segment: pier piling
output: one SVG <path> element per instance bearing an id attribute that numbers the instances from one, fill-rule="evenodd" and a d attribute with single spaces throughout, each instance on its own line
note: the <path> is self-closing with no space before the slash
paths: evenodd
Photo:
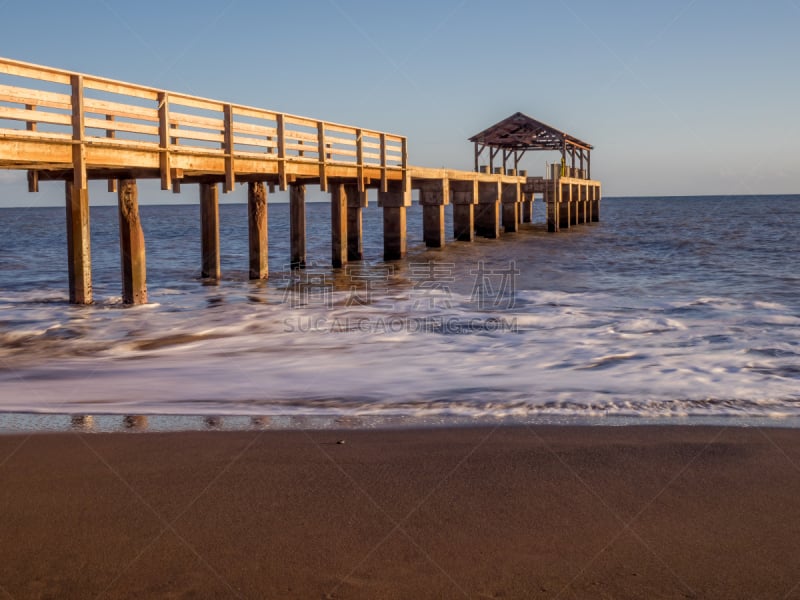
<path id="1" fill-rule="evenodd" d="M 122 298 L 124 304 L 142 304 L 147 302 L 145 240 L 139 214 L 138 201 L 138 189 L 136 179 L 123 179 L 118 182 L 118 201 L 122 287 Z"/>
<path id="2" fill-rule="evenodd" d="M 528 223 L 532 223 L 532 218 L 534 198 L 534 193 L 525 193 L 523 196 L 523 200 L 521 208 L 521 215 L 520 219 L 523 224 Z"/>
<path id="3" fill-rule="evenodd" d="M 201 278 L 218 281 L 221 277 L 220 254 L 218 187 L 217 183 L 200 183 L 201 232 L 202 259 L 201 272 Z"/>
<path id="4" fill-rule="evenodd" d="M 88 189 L 75 186 L 71 179 L 66 184 L 66 207 L 67 229 L 68 259 L 69 291 L 70 302 L 76 304 L 92 304 L 91 258 L 90 243 L 90 230 Z"/>
<path id="5" fill-rule="evenodd" d="M 393 181 L 388 184 L 386 191 L 380 189 L 378 194 L 379 204 L 383 209 L 384 249 L 384 260 L 396 260 L 404 258 L 407 253 L 407 238 L 406 209 L 411 203 L 410 190 L 406 190 L 404 181 Z"/>
<path id="6" fill-rule="evenodd" d="M 495 239 L 499 237 L 500 233 L 500 182 L 479 182 L 479 200 L 478 204 L 475 208 L 475 217 L 476 231 L 477 235 L 488 238 Z"/>
<path id="7" fill-rule="evenodd" d="M 332 256 L 332 266 L 335 268 L 341 268 L 348 262 L 348 199 L 345 184 L 336 182 L 329 185 L 331 196 L 331 220 L 332 242 L 331 246 Z"/>
<path id="8" fill-rule="evenodd" d="M 345 184 L 344 189 L 346 197 L 347 209 L 347 261 L 361 261 L 363 258 L 363 232 L 362 209 L 367 203 L 367 192 L 360 193 L 356 184 Z"/>
<path id="9" fill-rule="evenodd" d="M 449 202 L 449 187 L 447 178 L 436 181 L 425 181 L 420 188 L 420 202 L 423 212 L 423 235 L 426 246 L 430 248 L 443 248 L 446 242 L 445 225 L 445 207 Z"/>
<path id="10" fill-rule="evenodd" d="M 501 185 L 502 197 L 502 214 L 504 233 L 517 233 L 520 219 L 519 214 L 520 204 L 520 187 L 519 183 L 504 183 Z"/>
<path id="11" fill-rule="evenodd" d="M 306 242 L 305 185 L 296 183 L 289 185 L 290 197 L 290 264 L 292 269 L 305 268 L 306 260 Z"/>
<path id="12" fill-rule="evenodd" d="M 454 181 L 450 183 L 452 191 L 453 219 L 454 236 L 456 240 L 470 242 L 474 241 L 475 229 L 474 209 L 478 199 L 478 185 L 476 181 Z"/>
<path id="13" fill-rule="evenodd" d="M 254 281 L 268 278 L 268 216 L 267 187 L 264 182 L 248 182 L 248 228 L 249 250 L 249 278 Z"/>

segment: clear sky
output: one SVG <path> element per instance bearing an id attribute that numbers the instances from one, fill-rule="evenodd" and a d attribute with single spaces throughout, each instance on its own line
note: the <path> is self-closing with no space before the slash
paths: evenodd
<path id="1" fill-rule="evenodd" d="M 605 196 L 777 193 L 800 193 L 800 0 L 608 0 L 494 1 L 461 0 L 380 2 L 361 0 L 245 1 L 94 0 L 77 2 L 0 0 L 0 56 L 69 69 L 214 98 L 407 135 L 412 164 L 472 169 L 472 146 L 465 138 L 518 110 L 594 143 L 592 174 L 603 182 Z M 6 199 L 24 194 L 23 176 L 0 172 L 0 194 Z M 544 164 L 556 156 L 534 152 L 525 162 L 532 174 L 544 174 Z"/>

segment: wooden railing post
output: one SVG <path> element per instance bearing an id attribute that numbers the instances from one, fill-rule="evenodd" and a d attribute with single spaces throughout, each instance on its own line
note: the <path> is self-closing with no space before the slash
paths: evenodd
<path id="1" fill-rule="evenodd" d="M 27 171 L 28 189 L 29 192 L 39 192 L 39 179 L 38 172 L 34 170 Z M 26 124 L 26 130 L 34 133 L 37 129 L 37 121 L 28 121 Z M 26 109 L 32 111 L 37 110 L 35 105 L 26 104 Z"/>
<path id="2" fill-rule="evenodd" d="M 234 159 L 233 124 L 233 107 L 229 104 L 225 104 L 223 108 L 224 122 L 224 136 L 225 170 L 225 180 L 223 193 L 229 193 L 233 191 L 235 182 Z"/>
<path id="3" fill-rule="evenodd" d="M 385 133 L 380 133 L 380 144 L 381 178 L 381 185 L 380 190 L 384 192 L 388 191 L 387 162 L 387 154 L 386 137 Z"/>
<path id="4" fill-rule="evenodd" d="M 177 139 L 171 138 L 169 134 L 171 128 L 169 120 L 169 98 L 167 92 L 160 92 L 158 95 L 159 136 L 160 146 L 160 164 L 161 190 L 168 190 L 172 187 L 171 172 L 170 147 L 172 143 L 177 142 Z"/>
<path id="5" fill-rule="evenodd" d="M 281 191 L 286 191 L 287 187 L 286 162 L 286 149 L 285 122 L 284 115 L 279 112 L 276 116 L 276 120 L 278 143 L 278 158 L 279 186 Z"/>
<path id="6" fill-rule="evenodd" d="M 402 175 L 402 179 L 404 183 L 404 191 L 408 191 L 410 186 L 410 179 L 408 176 L 408 157 L 407 138 L 403 137 L 401 140 L 401 157 Z"/>
<path id="7" fill-rule="evenodd" d="M 319 166 L 320 190 L 324 192 L 328 191 L 327 173 L 326 170 L 327 156 L 325 140 L 325 126 L 324 122 L 320 121 L 317 123 L 318 137 L 318 150 Z"/>
<path id="8" fill-rule="evenodd" d="M 356 129 L 356 151 L 358 188 L 359 192 L 364 192 L 365 190 L 363 155 L 363 129 Z"/>

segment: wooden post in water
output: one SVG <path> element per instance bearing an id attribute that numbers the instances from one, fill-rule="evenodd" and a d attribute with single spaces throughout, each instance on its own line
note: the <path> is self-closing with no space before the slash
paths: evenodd
<path id="1" fill-rule="evenodd" d="M 367 195 L 366 190 L 363 194 L 358 190 L 358 186 L 354 184 L 345 184 L 344 191 L 346 196 L 347 210 L 347 261 L 361 261 L 363 258 L 363 236 L 362 209 L 367 203 Z"/>
<path id="2" fill-rule="evenodd" d="M 70 179 L 66 184 L 66 210 L 67 232 L 69 288 L 69 302 L 75 304 L 92 304 L 92 298 L 89 206 L 88 197 L 88 189 L 76 187 Z"/>
<path id="3" fill-rule="evenodd" d="M 71 304 L 92 304 L 91 258 L 88 183 L 84 138 L 85 128 L 83 76 L 75 74 L 70 76 L 71 88 L 72 165 L 73 169 L 72 179 L 67 182 L 66 197 L 69 278 L 69 295 Z"/>
<path id="4" fill-rule="evenodd" d="M 521 219 L 521 223 L 532 223 L 532 219 L 534 198 L 535 198 L 534 193 L 526 192 L 524 195 L 524 199 L 522 204 Z"/>
<path id="5" fill-rule="evenodd" d="M 475 230 L 474 209 L 478 199 L 478 186 L 477 181 L 451 181 L 450 186 L 452 190 L 453 220 L 454 236 L 456 240 L 471 242 L 474 240 Z"/>
<path id="6" fill-rule="evenodd" d="M 387 191 L 379 190 L 378 196 L 379 204 L 383 209 L 384 249 L 384 260 L 396 260 L 404 258 L 407 252 L 407 242 L 406 209 L 410 204 L 411 197 L 410 190 L 406 190 L 404 182 L 400 181 L 389 181 Z"/>
<path id="7" fill-rule="evenodd" d="M 120 238 L 120 246 L 122 281 L 122 298 L 124 304 L 143 304 L 147 302 L 145 240 L 139 214 L 137 183 L 135 179 L 123 179 L 118 182 L 118 203 Z"/>
<path id="8" fill-rule="evenodd" d="M 584 184 L 581 186 L 582 214 L 582 222 L 587 223 L 591 221 L 591 217 L 589 203 L 589 197 L 590 189 L 588 184 Z"/>
<path id="9" fill-rule="evenodd" d="M 248 182 L 248 227 L 249 249 L 249 279 L 254 280 L 268 279 L 268 215 L 267 188 L 265 182 Z"/>
<path id="10" fill-rule="evenodd" d="M 220 254 L 218 183 L 200 183 L 201 234 L 202 257 L 201 272 L 201 278 L 218 281 L 221 277 Z"/>
<path id="11" fill-rule="evenodd" d="M 514 233 L 518 231 L 519 223 L 520 183 L 501 183 L 502 201 L 502 209 L 503 225 L 505 233 Z"/>
<path id="12" fill-rule="evenodd" d="M 558 185 L 561 191 L 559 199 L 559 229 L 570 229 L 571 190 L 571 184 L 566 184 L 559 181 Z"/>
<path id="13" fill-rule="evenodd" d="M 479 236 L 495 239 L 499 237 L 500 233 L 500 182 L 481 182 L 479 184 L 479 200 L 475 212 L 476 231 Z"/>
<path id="14" fill-rule="evenodd" d="M 445 206 L 449 204 L 449 186 L 447 178 L 441 180 L 424 182 L 420 190 L 420 202 L 423 212 L 423 237 L 427 247 L 438 248 L 444 247 L 446 242 L 445 227 Z"/>
<path id="15" fill-rule="evenodd" d="M 601 186 L 597 184 L 591 187 L 593 191 L 592 210 L 592 222 L 600 222 L 600 212 L 601 190 Z"/>
<path id="16" fill-rule="evenodd" d="M 548 232 L 558 232 L 560 228 L 560 208 L 561 194 L 560 175 L 561 169 L 559 164 L 552 164 L 551 167 L 550 179 L 546 181 L 545 194 L 545 198 L 547 217 L 547 228 Z"/>
<path id="17" fill-rule="evenodd" d="M 347 263 L 348 257 L 348 218 L 347 193 L 345 189 L 345 184 L 338 182 L 330 183 L 331 203 L 332 257 L 332 266 L 335 268 L 341 268 Z"/>
<path id="18" fill-rule="evenodd" d="M 578 225 L 578 187 L 575 183 L 570 183 L 569 186 L 570 215 L 569 219 L 570 221 L 570 225 Z"/>
<path id="19" fill-rule="evenodd" d="M 306 260 L 306 239 L 305 206 L 305 185 L 294 183 L 289 185 L 290 197 L 290 249 L 291 253 L 290 260 L 291 268 L 295 269 L 300 268 L 305 268 Z"/>

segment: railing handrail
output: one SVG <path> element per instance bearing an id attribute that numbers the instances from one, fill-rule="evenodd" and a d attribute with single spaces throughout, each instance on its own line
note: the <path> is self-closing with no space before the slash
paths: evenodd
<path id="1" fill-rule="evenodd" d="M 53 83 L 69 85 L 72 77 L 77 76 L 83 77 L 84 83 L 93 82 L 143 91 L 153 95 L 152 100 L 157 100 L 158 94 L 165 93 L 179 100 L 194 100 L 205 103 L 219 105 L 220 112 L 226 104 L 233 108 L 273 116 L 281 113 L 285 118 L 325 123 L 325 125 L 355 130 L 359 129 L 368 135 L 376 137 L 383 134 L 398 141 L 405 139 L 405 136 L 377 130 L 366 129 L 361 127 L 294 114 L 241 104 L 212 99 L 200 96 L 143 85 L 69 70 L 51 67 L 0 57 L 0 74 L 16 75 Z M 35 77 L 7 71 L 3 66 L 13 67 L 20 70 L 50 74 L 56 78 Z"/>

